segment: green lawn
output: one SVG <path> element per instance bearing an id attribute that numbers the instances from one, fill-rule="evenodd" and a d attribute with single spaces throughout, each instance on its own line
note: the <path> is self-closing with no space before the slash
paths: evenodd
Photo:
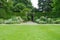
<path id="1" fill-rule="evenodd" d="M 0 25 L 0 40 L 60 40 L 60 25 Z"/>

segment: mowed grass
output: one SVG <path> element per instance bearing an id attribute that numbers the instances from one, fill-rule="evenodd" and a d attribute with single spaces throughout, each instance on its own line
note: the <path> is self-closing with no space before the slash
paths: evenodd
<path id="1" fill-rule="evenodd" d="M 60 40 L 60 25 L 50 25 L 46 24 L 48 25 L 0 25 L 0 40 Z"/>

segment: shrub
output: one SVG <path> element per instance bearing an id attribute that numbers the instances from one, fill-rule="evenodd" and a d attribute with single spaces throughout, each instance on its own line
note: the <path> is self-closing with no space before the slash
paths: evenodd
<path id="1" fill-rule="evenodd" d="M 28 20 L 26 16 L 24 16 L 21 18 L 25 21 L 27 21 Z"/>
<path id="2" fill-rule="evenodd" d="M 7 24 L 19 24 L 23 22 L 23 19 L 19 16 L 17 17 L 13 17 L 7 20 L 6 19 L 4 23 Z"/>
<path id="3" fill-rule="evenodd" d="M 47 19 L 47 17 L 41 16 L 40 19 L 42 21 L 46 21 Z"/>
<path id="4" fill-rule="evenodd" d="M 39 23 L 40 24 L 53 24 L 54 22 L 55 21 L 51 18 L 49 18 L 42 16 L 38 19 L 37 18 L 35 22 Z"/>
<path id="5" fill-rule="evenodd" d="M 38 20 L 37 18 L 35 22 L 39 23 L 40 24 L 46 24 L 47 18 L 48 17 L 41 16 Z"/>
<path id="6" fill-rule="evenodd" d="M 46 24 L 46 21 L 39 21 L 39 24 Z"/>
<path id="7" fill-rule="evenodd" d="M 12 24 L 12 19 L 7 19 L 9 20 L 4 20 L 4 24 Z"/>
<path id="8" fill-rule="evenodd" d="M 38 23 L 39 23 L 40 19 L 36 19 L 35 22 Z"/>
<path id="9" fill-rule="evenodd" d="M 47 23 L 49 24 L 53 24 L 54 22 L 55 21 L 51 18 L 47 18 Z"/>
<path id="10" fill-rule="evenodd" d="M 55 23 L 56 24 L 60 24 L 60 20 L 56 20 Z"/>

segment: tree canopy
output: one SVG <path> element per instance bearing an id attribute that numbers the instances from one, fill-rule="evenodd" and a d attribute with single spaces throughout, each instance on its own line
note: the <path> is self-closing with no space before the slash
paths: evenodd
<path id="1" fill-rule="evenodd" d="M 43 6 L 41 7 L 41 5 L 43 5 L 43 3 L 41 3 L 42 2 L 42 0 L 39 0 L 38 5 L 39 5 L 39 9 L 33 8 L 32 3 L 31 3 L 31 0 L 8 0 L 8 1 L 7 0 L 0 0 L 0 18 L 9 18 L 13 16 L 26 16 L 26 13 L 31 13 L 31 12 L 35 12 L 35 15 L 37 15 L 37 18 L 38 16 L 42 16 L 42 15 L 49 16 L 49 17 L 60 17 L 60 0 L 51 0 L 54 3 L 46 2 L 44 3 L 45 6 Z M 42 9 L 40 9 L 41 8 L 43 7 L 44 10 L 42 11 L 47 10 L 47 12 L 45 13 L 40 12 Z M 41 10 L 39 11 L 39 9 Z M 48 1 L 48 0 L 47 0 Z"/>
<path id="2" fill-rule="evenodd" d="M 7 0 L 9 1 L 5 0 L 0 0 L 0 5 L 1 3 L 0 10 L 0 18 L 3 17 L 3 18 L 7 18 L 11 17 L 12 15 L 16 15 L 16 16 L 21 14 L 21 15 L 25 12 L 23 11 L 28 11 L 27 12 L 31 10 L 32 9 L 32 5 L 30 0 Z M 27 10 L 28 8 L 30 10 Z M 4 13 L 4 17 L 3 15 Z M 9 16 L 10 17 L 8 17 L 8 16 Z M 26 9 L 26 10 L 25 10 L 25 9 Z"/>

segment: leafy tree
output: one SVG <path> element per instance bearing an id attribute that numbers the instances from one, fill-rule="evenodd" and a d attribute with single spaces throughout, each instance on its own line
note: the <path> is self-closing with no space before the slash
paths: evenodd
<path id="1" fill-rule="evenodd" d="M 53 11 L 53 16 L 56 17 L 60 17 L 60 0 L 53 0 L 54 4 L 52 5 L 54 6 Z"/>
<path id="2" fill-rule="evenodd" d="M 9 1 L 5 0 L 0 0 L 1 3 L 3 7 L 1 8 L 0 6 L 0 14 L 1 14 L 0 18 L 3 17 L 4 18 L 8 18 L 14 15 L 15 16 L 20 16 L 25 13 L 27 13 L 24 11 L 28 11 L 27 12 L 31 10 L 32 6 L 31 2 L 28 0 L 7 0 Z M 30 10 L 25 10 L 25 9 L 29 9 Z M 5 16 L 3 16 L 4 13 Z M 3 12 L 3 10 L 4 10 L 4 11 Z"/>
<path id="3" fill-rule="evenodd" d="M 40 13 L 40 16 L 46 16 L 50 17 L 51 15 L 53 6 L 51 5 L 53 5 L 53 1 L 51 0 L 38 0 L 38 4 L 39 8 L 38 9 Z"/>

